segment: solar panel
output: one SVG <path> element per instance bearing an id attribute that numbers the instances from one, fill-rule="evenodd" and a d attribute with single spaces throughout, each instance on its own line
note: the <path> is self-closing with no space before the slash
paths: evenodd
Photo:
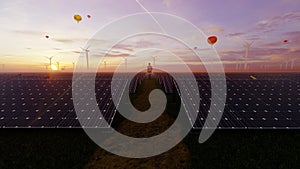
<path id="1" fill-rule="evenodd" d="M 72 77 L 71 75 L 59 77 L 55 77 L 50 79 L 42 78 L 44 76 L 19 76 L 4 75 L 0 76 L 4 79 L 1 84 L 0 115 L 0 126 L 3 128 L 26 128 L 30 127 L 39 128 L 66 128 L 81 127 L 80 125 L 74 109 L 72 97 Z M 97 77 L 95 81 L 88 81 L 84 79 L 74 85 L 79 85 L 83 88 L 89 83 L 95 83 L 95 92 L 99 109 L 100 109 L 105 119 L 97 119 L 96 113 L 91 112 L 92 116 L 84 120 L 83 127 L 89 127 L 106 128 L 111 126 L 104 125 L 101 121 L 106 120 L 110 125 L 116 112 L 116 108 L 112 101 L 111 96 L 115 95 L 121 99 L 122 89 L 125 87 L 122 78 L 118 79 L 117 87 L 118 91 L 110 91 L 110 84 L 112 75 L 103 75 L 98 77 Z M 84 101 L 74 104 L 80 104 L 85 103 Z M 80 111 L 87 111 L 83 109 Z"/>
<path id="2" fill-rule="evenodd" d="M 251 79 L 248 74 L 227 74 L 227 97 L 224 112 L 218 128 L 225 129 L 266 129 L 299 128 L 300 124 L 300 74 L 255 74 L 256 80 Z M 51 77 L 45 74 L 28 74 L 24 75 L 8 74 L 2 74 L 0 85 L 0 127 L 5 128 L 26 128 L 30 127 L 39 128 L 74 128 L 81 127 L 75 112 L 72 97 L 72 75 L 58 75 Z M 186 98 L 182 98 L 183 105 L 189 118 L 196 121 L 192 127 L 196 129 L 201 129 L 207 119 L 210 107 L 217 112 L 223 110 L 217 110 L 215 105 L 211 103 L 211 88 L 213 84 L 217 89 L 220 84 L 218 81 L 219 76 L 214 76 L 212 82 L 209 79 L 208 75 L 202 74 L 194 74 L 198 86 L 194 86 L 190 83 L 191 77 L 184 74 L 176 74 L 176 83 L 172 77 L 165 73 L 157 73 L 155 76 L 167 94 L 186 92 Z M 89 116 L 83 119 L 83 127 L 109 128 L 117 111 L 117 107 L 112 100 L 112 95 L 118 98 L 122 97 L 125 85 L 129 85 L 126 80 L 126 75 L 117 76 L 117 86 L 111 92 L 111 84 L 112 74 L 98 74 L 95 81 L 90 81 L 84 78 L 75 84 L 83 88 L 90 83 L 95 83 L 95 94 L 98 106 L 103 115 L 104 119 L 99 119 L 98 115 L 94 113 L 95 109 L 92 109 Z M 134 77 L 130 84 L 130 93 L 135 93 L 138 86 L 144 77 L 142 73 Z M 195 99 L 192 94 L 199 89 L 200 107 L 196 106 Z M 88 107 L 86 99 L 93 99 L 93 97 L 83 97 L 81 101 L 74 104 L 82 104 Z M 217 122 L 213 116 L 209 121 L 211 126 Z M 184 87 L 183 91 L 180 91 L 175 83 L 180 84 Z M 107 121 L 109 125 L 104 124 L 103 120 Z M 83 112 L 90 109 L 82 109 Z"/>
<path id="3" fill-rule="evenodd" d="M 227 98 L 223 116 L 217 128 L 233 129 L 232 128 L 252 129 L 299 128 L 300 126 L 300 92 L 299 85 L 300 87 L 299 75 L 294 74 L 290 75 L 264 74 L 258 75 L 258 80 L 253 80 L 248 77 L 250 76 L 245 74 L 239 75 L 227 75 Z M 195 129 L 201 129 L 203 126 L 209 111 L 210 106 L 214 107 L 215 105 L 211 104 L 211 90 L 210 92 L 211 85 L 218 86 L 217 80 L 215 84 L 210 84 L 209 77 L 207 76 L 196 75 L 201 100 L 199 109 L 194 109 L 192 98 L 187 98 L 183 99 L 189 117 L 196 119 L 194 126 Z M 185 79 L 183 74 L 179 83 L 184 83 L 186 87 L 184 92 L 190 93 L 197 89 L 195 87 L 188 84 L 189 79 Z M 213 118 L 208 120 L 213 123 L 216 119 Z M 220 112 L 223 110 L 214 110 Z M 197 111 L 199 111 L 199 115 L 197 116 Z"/>

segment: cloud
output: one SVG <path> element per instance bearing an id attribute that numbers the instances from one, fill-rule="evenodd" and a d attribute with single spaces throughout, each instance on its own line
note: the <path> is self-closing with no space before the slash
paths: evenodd
<path id="1" fill-rule="evenodd" d="M 60 48 L 53 48 L 53 50 L 63 50 Z"/>
<path id="2" fill-rule="evenodd" d="M 293 31 L 289 32 L 283 32 L 281 36 L 276 38 L 275 40 L 273 39 L 270 41 L 265 42 L 260 45 L 261 47 L 272 48 L 286 48 L 295 47 L 299 48 L 300 42 L 300 31 Z M 289 40 L 288 41 L 287 43 L 282 42 L 285 40 Z"/>
<path id="3" fill-rule="evenodd" d="M 57 42 L 64 43 L 73 43 L 76 41 L 74 39 L 70 39 L 58 38 L 54 38 L 56 39 L 51 39 Z"/>
<path id="4" fill-rule="evenodd" d="M 290 12 L 282 15 L 280 15 L 273 17 L 261 20 L 256 23 L 257 29 L 260 30 L 266 31 L 270 32 L 275 30 L 274 27 L 278 26 L 278 25 L 287 23 L 288 22 L 300 21 L 300 12 Z"/>
<path id="5" fill-rule="evenodd" d="M 263 27 L 271 25 L 274 21 L 274 19 L 271 19 L 267 20 L 262 20 L 256 23 L 258 24 L 255 25 Z"/>
<path id="6" fill-rule="evenodd" d="M 244 42 L 248 42 L 257 41 L 262 39 L 259 35 L 255 34 L 250 34 L 243 32 L 238 32 L 234 33 L 231 33 L 224 35 L 229 38 L 226 38 L 229 40 L 233 40 L 240 43 Z"/>
<path id="7" fill-rule="evenodd" d="M 224 32 L 224 29 L 219 26 L 215 25 L 212 25 L 208 26 L 206 29 L 205 27 L 205 32 L 209 34 L 213 34 L 220 33 Z"/>
<path id="8" fill-rule="evenodd" d="M 99 57 L 103 58 L 103 57 L 107 58 L 105 57 L 118 58 L 122 58 L 132 56 L 130 54 L 126 53 L 117 53 L 119 54 L 111 53 L 112 52 L 108 53 L 96 54 L 91 55 L 96 58 Z"/>
<path id="9" fill-rule="evenodd" d="M 76 54 L 81 54 L 83 52 L 81 51 L 71 51 Z"/>
<path id="10" fill-rule="evenodd" d="M 163 4 L 167 7 L 170 8 L 174 0 L 163 0 Z"/>
<path id="11" fill-rule="evenodd" d="M 155 43 L 148 40 L 141 39 L 134 44 L 134 48 L 150 48 L 156 46 L 156 47 L 159 46 L 159 43 Z"/>
<path id="12" fill-rule="evenodd" d="M 293 48 L 289 49 L 289 51 L 290 53 L 299 52 L 299 50 L 295 48 Z"/>
<path id="13" fill-rule="evenodd" d="M 32 37 L 32 35 L 36 36 L 40 36 L 44 33 L 43 32 L 28 30 L 14 30 L 13 33 L 25 35 L 31 35 Z"/>
<path id="14" fill-rule="evenodd" d="M 247 34 L 242 32 L 239 32 L 235 33 L 230 33 L 226 36 L 233 37 L 234 37 L 246 35 Z"/>
<path id="15" fill-rule="evenodd" d="M 90 43 L 88 44 L 97 45 L 99 44 L 100 45 L 104 43 L 107 43 L 107 41 L 102 39 L 98 39 L 92 38 L 94 39 L 83 39 L 81 40 L 87 41 Z"/>
<path id="16" fill-rule="evenodd" d="M 75 38 L 52 38 L 51 40 L 61 43 L 69 44 L 74 43 L 82 43 L 87 41 L 89 39 L 83 39 L 85 38 L 79 39 L 75 39 L 77 38 L 73 39 Z"/>
<path id="17" fill-rule="evenodd" d="M 95 39 L 81 38 L 73 38 L 69 37 L 67 38 L 51 38 L 51 40 L 62 43 L 83 43 L 87 42 L 89 43 L 88 45 L 92 46 L 103 45 L 101 44 L 105 43 L 107 42 L 104 40 Z"/>
<path id="18" fill-rule="evenodd" d="M 248 37 L 247 40 L 250 41 L 256 41 L 261 39 L 262 38 L 255 36 L 251 36 L 253 37 Z"/>
<path id="19" fill-rule="evenodd" d="M 297 36 L 296 37 L 296 38 L 300 37 L 300 31 L 293 31 L 291 32 L 286 32 L 283 34 L 293 37 Z"/>
<path id="20" fill-rule="evenodd" d="M 266 43 L 259 46 L 268 48 L 272 47 L 274 47 L 272 48 L 281 46 L 284 44 L 281 42 L 273 42 L 269 43 Z"/>
<path id="21" fill-rule="evenodd" d="M 299 45 L 300 43 L 300 31 L 294 31 L 290 32 L 285 32 L 284 35 L 285 37 L 286 35 L 289 41 L 289 43 L 293 43 L 295 45 Z"/>
<path id="22" fill-rule="evenodd" d="M 128 57 L 131 55 L 127 53 L 114 54 L 110 53 L 107 55 L 105 56 L 108 57 Z"/>
<path id="23" fill-rule="evenodd" d="M 275 62 L 289 60 L 293 59 L 297 56 L 300 55 L 300 50 L 298 50 L 294 48 L 291 50 L 292 49 L 280 48 L 269 48 L 261 47 L 257 47 L 255 48 L 250 48 L 249 55 L 249 60 L 256 61 L 266 61 Z M 245 50 L 243 49 L 239 50 L 237 50 L 221 51 L 219 52 L 221 57 L 222 57 L 222 61 L 226 61 L 243 60 L 243 57 L 245 53 Z"/>
<path id="24" fill-rule="evenodd" d="M 124 44 L 118 44 L 114 46 L 114 50 L 115 49 L 123 50 L 131 52 L 133 51 L 133 46 L 132 45 Z"/>

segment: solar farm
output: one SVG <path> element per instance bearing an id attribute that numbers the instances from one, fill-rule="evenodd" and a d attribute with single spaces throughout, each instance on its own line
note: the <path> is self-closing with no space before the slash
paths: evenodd
<path id="1" fill-rule="evenodd" d="M 79 123 L 73 104 L 82 104 L 80 103 L 73 103 L 72 94 L 72 74 L 57 74 L 53 75 L 45 74 L 2 74 L 0 85 L 0 128 L 79 128 L 83 127 L 102 128 L 109 128 L 117 112 L 118 103 L 113 103 L 112 96 L 122 98 L 125 87 L 129 84 L 129 93 L 134 94 L 145 77 L 142 73 L 136 75 L 132 81 L 128 83 L 127 74 L 117 76 L 117 85 L 116 90 L 111 91 L 111 82 L 113 74 L 105 73 L 96 75 L 95 81 L 86 80 L 74 85 L 84 86 L 88 83 L 95 83 L 95 94 L 98 106 L 103 115 L 104 119 L 98 119 L 98 115 L 92 116 L 93 112 L 88 113 L 92 115 L 84 120 L 84 125 Z M 300 74 L 255 74 L 256 80 L 250 78 L 248 74 L 226 74 L 227 95 L 225 107 L 223 115 L 218 127 L 220 129 L 292 129 L 300 127 Z M 185 108 L 188 117 L 197 120 L 193 126 L 194 129 L 202 129 L 210 107 L 215 105 L 211 103 L 211 85 L 219 86 L 217 78 L 212 85 L 207 74 L 193 74 L 199 86 L 191 86 L 189 80 L 185 74 L 177 74 L 179 81 L 175 81 L 171 76 L 165 73 L 158 73 L 153 76 L 155 77 L 161 85 L 167 95 L 179 94 L 184 91 L 188 95 L 198 88 L 200 97 L 200 107 L 194 107 L 193 98 L 181 98 L 181 101 Z M 178 91 L 177 84 L 181 84 L 187 88 L 183 91 Z M 107 121 L 109 125 L 103 124 L 103 120 Z M 82 108 L 82 112 L 87 111 Z M 212 117 L 211 121 L 216 120 Z"/>

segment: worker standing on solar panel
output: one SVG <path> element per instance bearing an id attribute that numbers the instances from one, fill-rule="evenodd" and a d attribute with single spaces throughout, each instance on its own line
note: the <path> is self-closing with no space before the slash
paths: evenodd
<path id="1" fill-rule="evenodd" d="M 152 69 L 151 63 L 148 63 L 147 70 L 148 78 L 151 79 L 152 71 L 153 67 Z"/>

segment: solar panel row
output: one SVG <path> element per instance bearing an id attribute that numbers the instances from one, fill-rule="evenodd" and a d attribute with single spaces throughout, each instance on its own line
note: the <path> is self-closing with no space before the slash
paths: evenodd
<path id="1" fill-rule="evenodd" d="M 300 127 L 300 74 L 259 74 L 255 75 L 258 80 L 251 80 L 247 74 L 229 74 L 227 77 L 227 99 L 223 116 L 218 127 L 225 128 L 296 128 Z M 16 75 L 9 74 L 0 76 L 0 92 L 1 96 L 0 101 L 0 127 L 80 127 L 74 108 L 72 96 L 72 75 L 62 75 L 52 76 L 36 74 L 26 75 Z M 114 104 L 111 97 L 121 98 L 126 85 L 129 84 L 126 74 L 116 76 L 116 85 L 111 92 L 111 84 L 112 74 L 98 74 L 95 81 L 84 77 L 73 85 L 84 90 L 92 91 L 94 89 L 87 89 L 88 84 L 95 83 L 95 92 L 97 107 L 90 109 L 89 100 L 94 98 L 91 96 L 81 97 L 81 101 L 74 103 L 83 107 L 80 111 L 87 114 L 86 118 L 81 120 L 83 127 L 92 127 L 107 128 L 112 123 L 118 103 Z M 218 82 L 218 76 L 214 76 L 212 82 L 206 74 L 194 74 L 198 86 L 195 86 L 190 83 L 192 77 L 181 74 L 176 74 L 176 83 L 184 86 L 183 91 L 180 91 L 170 75 L 161 73 L 154 75 L 163 86 L 166 93 L 182 92 L 186 93 L 186 98 L 182 98 L 183 105 L 191 121 L 196 120 L 193 128 L 201 129 L 211 108 L 220 113 L 223 111 L 217 109 L 215 104 L 211 102 L 211 87 L 213 86 L 220 90 L 219 86 L 224 85 Z M 134 77 L 130 84 L 130 93 L 134 93 L 144 77 L 144 74 L 139 74 Z M 195 99 L 192 94 L 199 89 L 200 106 L 196 107 Z M 209 127 L 216 123 L 216 120 L 213 116 L 209 121 Z M 99 118 L 96 112 L 96 108 L 102 112 L 104 119 Z M 104 121 L 108 121 L 108 126 Z"/>
<path id="2" fill-rule="evenodd" d="M 170 76 L 164 73 L 156 73 L 154 77 L 156 77 L 161 85 L 163 86 L 165 92 L 169 94 L 172 93 L 174 93 L 174 91 L 173 78 Z"/>
<path id="3" fill-rule="evenodd" d="M 0 114 L 0 126 L 4 128 L 5 127 L 13 128 L 20 127 L 60 127 L 80 127 L 80 125 L 74 109 L 72 95 L 72 76 L 56 77 L 50 79 L 40 78 L 42 76 L 22 76 L 24 77 L 14 76 L 2 82 L 1 85 Z M 116 91 L 111 91 L 110 86 L 112 75 L 106 75 L 97 77 L 95 81 L 87 81 L 85 78 L 74 84 L 84 89 L 89 83 L 95 83 L 95 89 L 88 89 L 91 90 L 95 90 L 98 107 L 103 114 L 104 119 L 97 119 L 97 114 L 92 112 L 94 116 L 88 116 L 81 125 L 85 127 L 110 127 L 106 125 L 102 125 L 103 120 L 105 119 L 109 124 L 111 124 L 113 117 L 116 112 L 116 108 L 112 101 L 112 95 L 116 95 L 116 97 L 121 98 L 123 91 L 124 85 L 123 78 L 118 79 Z M 88 103 L 88 100 L 81 100 L 83 101 L 74 104 Z M 85 111 L 84 109 L 79 111 Z"/>
<path id="4" fill-rule="evenodd" d="M 252 128 L 257 129 L 268 128 L 299 128 L 300 126 L 300 80 L 299 75 L 291 75 L 279 76 L 271 74 L 264 74 L 258 75 L 258 80 L 251 80 L 248 75 L 227 75 L 227 98 L 224 113 L 219 125 L 217 126 L 220 128 Z M 198 129 L 202 128 L 206 119 L 210 106 L 215 107 L 217 106 L 211 103 L 211 86 L 214 85 L 217 89 L 219 84 L 217 80 L 213 80 L 214 84 L 210 84 L 208 76 L 199 75 L 195 75 L 198 82 L 198 88 L 200 95 L 200 105 L 199 109 L 194 108 L 195 103 L 193 103 L 194 98 L 184 98 L 183 105 L 184 103 L 190 118 L 195 118 L 198 111 L 200 112 L 193 127 Z M 183 83 L 185 87 L 185 92 L 191 93 L 197 89 L 197 87 L 189 85 L 189 79 L 185 79 L 183 74 L 180 79 L 183 79 L 176 83 Z M 211 123 L 211 128 L 216 118 L 212 117 L 212 119 L 208 119 Z M 214 110 L 221 113 L 223 110 Z"/>

